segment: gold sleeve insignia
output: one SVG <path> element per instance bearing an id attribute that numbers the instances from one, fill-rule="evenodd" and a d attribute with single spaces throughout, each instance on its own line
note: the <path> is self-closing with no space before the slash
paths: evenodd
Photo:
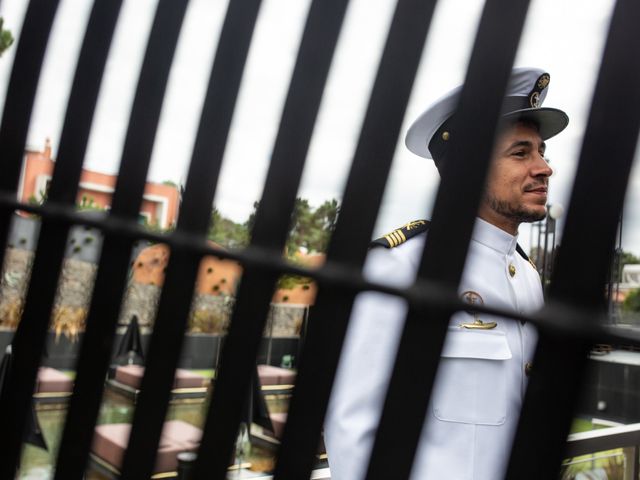
<path id="1" fill-rule="evenodd" d="M 408 223 L 372 241 L 370 245 L 370 248 L 377 246 L 381 246 L 387 248 L 394 248 L 404 243 L 408 240 L 417 235 L 428 230 L 430 221 L 426 220 L 415 220 Z"/>

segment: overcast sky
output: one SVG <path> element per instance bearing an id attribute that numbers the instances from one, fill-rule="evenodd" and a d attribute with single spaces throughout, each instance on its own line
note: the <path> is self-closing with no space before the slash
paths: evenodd
<path id="1" fill-rule="evenodd" d="M 215 203 L 224 215 L 243 222 L 251 212 L 253 202 L 260 197 L 284 99 L 310 0 L 264 0 L 249 56 L 225 156 Z M 565 109 L 572 120 L 565 132 L 548 142 L 548 155 L 555 170 L 550 192 L 550 203 L 568 203 L 596 75 L 614 0 L 533 0 L 515 65 L 544 67 L 552 76 L 545 105 Z M 341 196 L 379 57 L 395 4 L 394 0 L 351 0 L 315 130 L 299 195 L 317 205 L 328 199 Z M 210 68 L 227 2 L 222 0 L 191 0 L 171 74 L 148 179 L 184 181 Z M 111 173 L 117 172 L 135 86 L 157 0 L 125 0 L 103 82 L 85 163 L 88 169 Z M 483 0 L 441 0 L 438 5 L 402 131 L 430 103 L 463 80 Z M 91 4 L 89 0 L 61 0 L 45 61 L 27 143 L 39 150 L 50 136 L 55 155 L 77 55 Z M 409 153 L 400 138 L 375 234 L 380 234 L 413 219 L 429 217 L 439 178 L 431 162 Z M 628 193 L 623 242 L 624 248 L 640 255 L 640 172 L 636 167 Z M 2 0 L 0 11 L 6 26 L 18 37 L 27 0 Z M 3 102 L 15 50 L 13 46 L 0 61 L 0 102 Z M 529 228 L 521 227 L 521 244 L 529 246 Z"/>

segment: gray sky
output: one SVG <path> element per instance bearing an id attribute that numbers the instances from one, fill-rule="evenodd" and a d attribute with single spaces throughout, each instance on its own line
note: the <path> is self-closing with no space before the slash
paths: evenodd
<path id="1" fill-rule="evenodd" d="M 226 216 L 244 222 L 261 192 L 282 107 L 310 0 L 264 0 L 254 37 L 228 144 L 215 203 Z M 548 142 L 548 155 L 555 170 L 549 203 L 568 203 L 598 65 L 614 0 L 533 0 L 515 65 L 540 67 L 550 72 L 552 79 L 545 105 L 563 108 L 572 120 L 565 132 Z M 353 0 L 350 5 L 316 126 L 299 195 L 317 205 L 327 199 L 341 197 L 380 53 L 395 3 L 391 0 Z M 216 43 L 227 2 L 223 0 L 191 0 L 172 70 L 148 179 L 182 181 L 186 172 Z M 106 70 L 85 164 L 88 169 L 116 173 L 137 77 L 157 0 L 125 0 Z M 442 0 L 438 5 L 402 131 L 431 102 L 462 81 L 483 3 L 479 0 Z M 41 79 L 28 139 L 28 145 L 41 149 L 47 136 L 51 138 L 55 154 L 76 59 L 91 4 L 88 0 L 62 0 L 53 31 Z M 429 217 L 439 179 L 432 163 L 408 152 L 400 139 L 375 233 L 380 234 L 412 219 Z M 629 190 L 623 240 L 624 249 L 640 254 L 640 239 L 640 172 L 636 167 Z M 18 36 L 27 0 L 2 0 L 0 7 L 6 26 Z M 11 48 L 0 61 L 0 100 L 3 104 L 15 47 Z M 521 227 L 521 244 L 529 246 L 529 228 Z"/>

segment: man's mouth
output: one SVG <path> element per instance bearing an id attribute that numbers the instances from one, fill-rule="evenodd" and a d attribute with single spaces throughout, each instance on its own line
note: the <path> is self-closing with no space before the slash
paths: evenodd
<path id="1" fill-rule="evenodd" d="M 547 193 L 547 187 L 545 186 L 536 186 L 538 187 L 533 187 L 525 188 L 525 192 L 527 193 L 542 194 L 546 195 Z"/>

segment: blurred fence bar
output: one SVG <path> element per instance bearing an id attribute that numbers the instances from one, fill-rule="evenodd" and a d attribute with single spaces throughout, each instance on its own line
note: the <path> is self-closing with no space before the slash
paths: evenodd
<path id="1" fill-rule="evenodd" d="M 261 2 L 257 0 L 250 2 L 232 2 L 227 13 L 210 79 L 177 226 L 178 231 L 185 231 L 204 238 L 207 232 L 213 199 L 235 103 L 255 23 Z M 201 256 L 196 252 L 185 249 L 173 249 L 167 269 L 166 281 L 161 295 L 140 398 L 133 422 L 133 430 L 124 462 L 122 478 L 146 478 L 151 475 L 170 396 L 175 371 L 179 358 L 181 343 L 176 341 L 184 332 L 191 307 L 194 288 Z"/>
<path id="2" fill-rule="evenodd" d="M 563 236 L 562 252 L 558 257 L 549 290 L 547 314 L 553 318 L 553 306 L 571 305 L 584 309 L 580 323 L 587 324 L 598 321 L 594 314 L 604 315 L 607 311 L 605 295 L 618 226 L 637 143 L 640 119 L 640 43 L 633 33 L 633 27 L 640 19 L 640 5 L 633 1 L 619 0 L 615 8 L 595 90 Z M 563 453 L 562 447 L 570 428 L 572 416 L 585 372 L 590 342 L 552 335 L 542 330 L 534 359 L 536 367 L 528 387 L 508 472 L 508 478 L 548 478 L 556 472 Z M 524 459 L 529 457 L 532 447 L 541 456 L 534 468 L 522 469 Z M 581 270 L 587 256 L 591 256 L 588 271 Z M 606 168 L 601 164 L 604 158 L 608 158 Z M 598 195 L 593 194 L 595 186 L 599 186 Z M 577 270 L 585 273 L 576 276 Z M 588 252 L 599 252 L 595 256 Z"/>
<path id="3" fill-rule="evenodd" d="M 461 95 L 458 119 L 462 141 L 454 143 L 437 197 L 430 231 L 415 284 L 404 289 L 366 282 L 361 273 L 435 5 L 435 0 L 398 0 L 356 148 L 336 229 L 323 267 L 315 271 L 285 262 L 282 255 L 307 154 L 349 0 L 312 0 L 284 105 L 250 245 L 243 251 L 224 251 L 206 243 L 209 218 L 238 94 L 262 0 L 230 0 L 210 76 L 176 230 L 166 236 L 141 229 L 137 219 L 165 91 L 188 0 L 159 0 L 130 116 L 112 208 L 103 218 L 88 218 L 75 213 L 74 202 L 104 68 L 121 7 L 121 0 L 95 0 L 78 60 L 48 199 L 43 206 L 24 205 L 15 200 L 31 112 L 57 0 L 31 0 L 18 44 L 0 128 L 0 242 L 4 248 L 15 209 L 41 216 L 42 227 L 21 322 L 14 336 L 10 387 L 0 395 L 0 479 L 14 479 L 35 379 L 45 341 L 69 228 L 77 224 L 100 228 L 104 242 L 76 369 L 77 375 L 56 464 L 56 480 L 83 479 L 98 415 L 134 241 L 143 238 L 169 245 L 171 253 L 127 452 L 124 457 L 120 478 L 140 480 L 151 477 L 190 309 L 199 262 L 205 254 L 240 261 L 243 273 L 207 413 L 199 451 L 181 466 L 180 479 L 226 479 L 273 291 L 280 274 L 296 274 L 315 278 L 321 289 L 310 318 L 296 385 L 274 475 L 277 480 L 309 478 L 354 298 L 360 291 L 373 290 L 403 297 L 410 307 L 367 474 L 368 479 L 408 478 L 435 376 L 450 314 L 465 307 L 456 294 L 482 193 L 503 97 L 529 7 L 529 0 L 486 0 Z M 640 337 L 631 331 L 603 326 L 605 285 L 640 128 L 640 4 L 633 0 L 617 0 L 595 90 L 557 266 L 551 279 L 548 307 L 529 316 L 484 305 L 477 311 L 535 323 L 541 333 L 535 363 L 507 472 L 507 479 L 555 478 L 563 458 L 596 448 L 635 447 L 638 437 L 635 429 L 622 429 L 607 440 L 576 437 L 566 441 L 591 344 L 604 342 L 640 345 Z M 636 478 L 638 448 L 631 451 Z M 413 368 L 416 355 L 425 360 L 420 369 Z"/>
<path id="4" fill-rule="evenodd" d="M 263 195 L 258 208 L 252 233 L 251 245 L 264 249 L 267 255 L 280 256 L 284 248 L 304 164 L 325 85 L 347 5 L 347 0 L 314 0 L 311 4 L 273 150 Z M 237 295 L 237 301 L 221 360 L 221 365 L 205 426 L 201 447 L 208 455 L 199 455 L 195 470 L 195 479 L 224 478 L 233 450 L 233 445 L 240 421 L 243 402 L 247 395 L 260 339 L 267 317 L 269 304 L 279 272 L 245 264 L 245 269 Z"/>
<path id="5" fill-rule="evenodd" d="M 484 9 L 458 107 L 458 125 L 461 141 L 452 145 L 436 200 L 432 222 L 417 276 L 456 287 L 461 278 L 467 251 L 491 156 L 503 96 L 511 70 L 529 1 L 487 0 Z M 409 309 L 370 462 L 367 478 L 408 478 L 423 424 L 414 420 L 425 418 L 429 399 L 450 316 L 454 311 L 427 306 L 423 309 Z M 426 364 L 420 369 L 415 368 L 415 358 L 423 358 Z"/>
<path id="6" fill-rule="evenodd" d="M 122 298 L 126 284 L 133 239 L 105 233 L 92 300 L 87 318 L 87 327 L 77 366 L 77 379 L 60 450 L 56 478 L 81 478 L 94 434 L 89 424 L 96 422 L 104 383 L 110 356 Z M 121 159 L 120 174 L 116 185 L 109 217 L 137 222 L 138 214 L 160 113 L 173 56 L 187 4 L 187 0 L 172 1 L 160 0 L 151 30 L 132 108 Z"/>
<path id="7" fill-rule="evenodd" d="M 58 158 L 48 194 L 49 201 L 65 205 L 69 208 L 74 206 L 82 164 L 89 136 L 91 122 L 95 107 L 109 47 L 119 13 L 121 2 L 98 1 L 94 5 L 87 28 L 87 33 L 80 55 L 63 128 Z M 44 216 L 38 244 L 36 259 L 32 269 L 32 281 L 29 287 L 26 304 L 30 306 L 25 308 L 19 329 L 13 341 L 14 349 L 23 350 L 19 343 L 21 332 L 32 349 L 32 357 L 34 372 L 39 362 L 40 355 L 36 345 L 41 347 L 48 327 L 48 323 L 60 272 L 68 234 L 71 224 L 53 221 Z M 37 324 L 37 332 L 25 330 L 29 324 Z M 22 394 L 24 398 L 30 398 L 32 386 Z M 92 429 L 84 421 L 84 429 L 92 434 Z M 77 427 L 83 426 L 83 422 L 67 424 Z M 65 453 L 75 452 L 68 448 Z M 19 375 L 26 375 L 23 369 Z M 34 342 L 35 338 L 39 338 L 39 343 Z"/>
<path id="8" fill-rule="evenodd" d="M 7 93 L 0 131 L 0 155 L 1 161 L 0 190 L 16 195 L 26 139 L 40 72 L 49 34 L 58 5 L 58 0 L 50 1 L 31 1 L 27 10 Z M 20 371 L 20 375 L 10 374 L 8 381 L 9 388 L 5 388 L 0 397 L 0 427 L 4 433 L 0 439 L 0 444 L 5 460 L 0 467 L 0 478 L 13 478 L 21 449 L 22 437 L 27 417 L 37 369 L 47 327 L 47 318 L 22 321 L 14 340 L 14 368 Z M 13 209 L 0 205 L 0 244 L 6 245 Z M 5 249 L 0 247 L 0 265 L 4 263 Z M 45 296 L 54 297 L 55 282 L 50 292 L 43 292 Z"/>
<path id="9" fill-rule="evenodd" d="M 359 270 L 363 265 L 385 186 L 400 129 L 434 8 L 436 2 L 417 0 L 402 0 L 398 2 L 373 89 L 346 188 L 343 203 L 326 261 L 346 264 Z M 294 398 L 291 404 L 274 478 L 308 478 L 321 429 L 352 305 L 357 289 L 340 287 L 331 282 L 321 282 L 319 296 L 314 307 L 314 318 L 323 319 L 309 324 Z"/>

